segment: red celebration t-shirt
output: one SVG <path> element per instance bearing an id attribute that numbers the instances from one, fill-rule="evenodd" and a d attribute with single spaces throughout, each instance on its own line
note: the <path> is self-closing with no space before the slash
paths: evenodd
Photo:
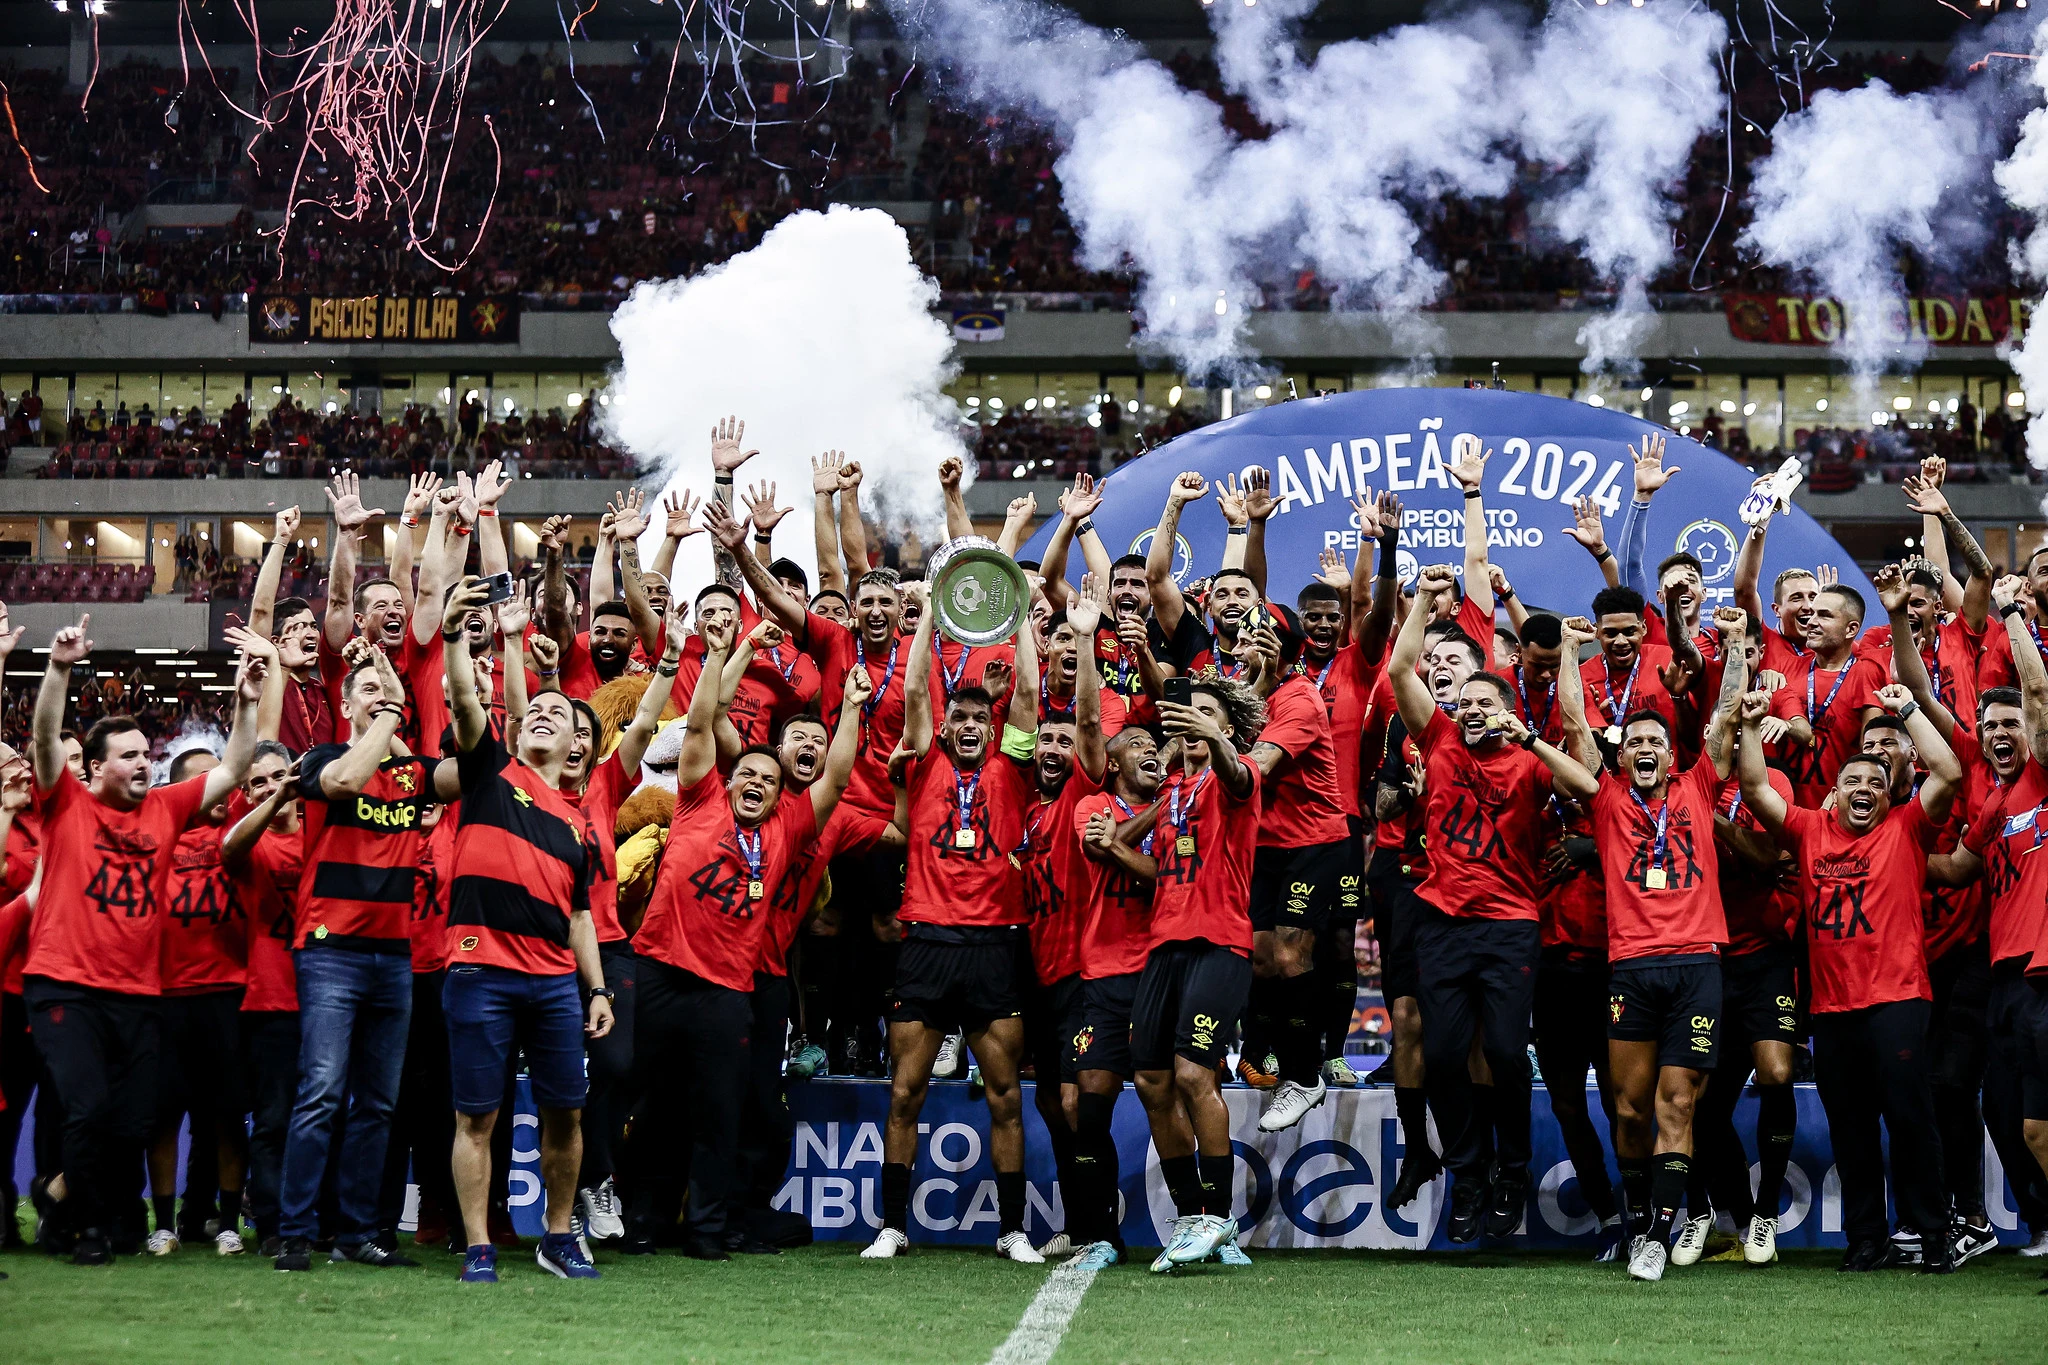
<path id="1" fill-rule="evenodd" d="M 1151 925 L 1151 946 L 1186 940 L 1207 941 L 1248 956 L 1253 945 L 1248 899 L 1262 801 L 1261 780 L 1256 766 L 1240 756 L 1239 763 L 1253 776 L 1250 790 L 1242 797 L 1233 794 L 1210 767 L 1192 776 L 1177 768 L 1161 788 L 1158 799 L 1163 807 L 1153 838 L 1157 869 Z"/>
<path id="2" fill-rule="evenodd" d="M 1724 784 L 1709 760 L 1702 759 L 1669 779 L 1663 801 L 1646 799 L 1625 780 L 1603 770 L 1592 805 L 1594 838 L 1600 853 L 1607 896 L 1609 962 L 1645 957 L 1716 953 L 1729 936 L 1719 888 L 1719 867 L 1713 829 L 1716 797 Z"/>
<path id="3" fill-rule="evenodd" d="M 1789 807 L 1784 832 L 1794 844 L 1799 865 L 1814 1013 L 1844 1012 L 1907 999 L 1931 999 L 1919 896 L 1928 858 L 1939 832 L 1917 798 L 1893 808 L 1883 823 L 1859 838 L 1844 830 L 1835 812 Z"/>
<path id="4" fill-rule="evenodd" d="M 1544 886 L 1540 866 L 1542 836 L 1541 815 L 1552 789 L 1550 771 L 1530 752 L 1507 742 L 1485 752 L 1466 747 L 1457 724 L 1437 711 L 1418 740 L 1427 768 L 1423 819 L 1430 856 L 1428 877 L 1418 890 L 1423 899 L 1448 915 L 1492 919 L 1537 921 Z"/>

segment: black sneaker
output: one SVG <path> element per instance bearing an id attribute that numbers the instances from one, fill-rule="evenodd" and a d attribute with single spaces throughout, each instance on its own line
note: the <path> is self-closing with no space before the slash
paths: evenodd
<path id="1" fill-rule="evenodd" d="M 1850 1245 L 1838 1270 L 1842 1273 L 1859 1273 L 1891 1268 L 1899 1264 L 1896 1252 L 1886 1239 L 1865 1238 L 1855 1241 Z"/>
<path id="2" fill-rule="evenodd" d="M 1456 1177 L 1452 1183 L 1451 1206 L 1447 1226 L 1448 1239 L 1454 1243 L 1467 1243 L 1477 1240 L 1481 1232 L 1482 1219 L 1489 1201 L 1489 1189 L 1484 1181 L 1476 1177 Z"/>
<path id="3" fill-rule="evenodd" d="M 698 1237 L 692 1237 L 683 1244 L 683 1253 L 694 1259 L 709 1261 L 725 1261 L 730 1259 L 730 1255 L 721 1242 Z"/>
<path id="4" fill-rule="evenodd" d="M 311 1260 L 311 1244 L 308 1238 L 301 1237 L 286 1238 L 280 1253 L 275 1257 L 274 1268 L 280 1272 L 302 1272 L 310 1270 Z"/>
<path id="5" fill-rule="evenodd" d="M 1485 1234 L 1492 1238 L 1504 1238 L 1512 1236 L 1524 1218 L 1527 1187 L 1527 1175 L 1513 1174 L 1498 1177 L 1493 1187 L 1490 1205 L 1485 1220 Z"/>
<path id="6" fill-rule="evenodd" d="M 382 1246 L 371 1240 L 351 1246 L 336 1245 L 330 1255 L 330 1261 L 334 1263 L 352 1263 L 379 1268 L 405 1268 L 418 1266 L 419 1262 Z"/>
<path id="7" fill-rule="evenodd" d="M 1958 1267 L 1975 1257 L 1996 1249 L 1998 1245 L 1996 1233 L 1989 1227 L 1979 1227 L 1964 1221 L 1959 1221 L 1951 1228 L 1951 1245 L 1954 1262 Z"/>
<path id="8" fill-rule="evenodd" d="M 1957 1263 L 1952 1244 L 1943 1236 L 1937 1234 L 1923 1237 L 1923 1249 L 1918 1273 L 1944 1275 L 1954 1273 Z"/>
<path id="9" fill-rule="evenodd" d="M 88 1228 L 79 1235 L 72 1252 L 72 1264 L 82 1266 L 100 1266 L 108 1264 L 110 1259 L 109 1243 L 98 1229 Z"/>
<path id="10" fill-rule="evenodd" d="M 1431 1148 L 1411 1146 L 1403 1160 L 1397 1182 L 1388 1197 L 1387 1206 L 1398 1210 L 1413 1202 L 1425 1187 L 1435 1180 L 1444 1170 L 1441 1159 Z"/>
<path id="11" fill-rule="evenodd" d="M 283 1238 L 273 1235 L 262 1239 L 259 1249 L 259 1255 L 274 1259 L 283 1252 Z"/>

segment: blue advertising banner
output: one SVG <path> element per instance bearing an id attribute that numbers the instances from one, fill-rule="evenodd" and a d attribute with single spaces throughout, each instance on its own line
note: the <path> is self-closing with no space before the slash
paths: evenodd
<path id="1" fill-rule="evenodd" d="M 1388 387 L 1273 404 L 1186 434 L 1110 473 L 1107 500 L 1092 520 L 1112 556 L 1147 552 L 1172 478 L 1191 469 L 1212 482 L 1257 465 L 1270 471 L 1279 506 L 1267 529 L 1268 580 L 1277 599 L 1286 602 L 1317 573 L 1319 553 L 1330 546 L 1354 555 L 1360 542 L 1350 499 L 1364 489 L 1395 492 L 1405 507 L 1397 559 L 1404 584 L 1428 563 L 1463 563 L 1462 495 L 1445 471 L 1456 436 L 1472 433 L 1493 450 L 1483 482 L 1489 553 L 1531 607 L 1580 615 L 1604 583 L 1594 559 L 1564 535 L 1576 498 L 1592 497 L 1601 509 L 1610 547 L 1619 550 L 1619 530 L 1633 493 L 1630 445 L 1658 433 L 1668 438 L 1666 464 L 1682 470 L 1651 504 L 1645 568 L 1683 548 L 1703 563 L 1707 609 L 1732 600 L 1734 559 L 1745 530 L 1736 513 L 1756 475 L 1717 451 L 1632 416 L 1563 399 L 1512 391 Z M 1875 593 L 1849 556 L 1811 517 L 1797 507 L 1772 523 L 1761 582 L 1765 594 L 1780 569 L 1829 563 L 1875 608 Z M 1186 583 L 1217 569 L 1226 528 L 1211 495 L 1183 512 L 1173 558 L 1176 581 Z M 1046 523 L 1021 555 L 1039 559 L 1053 523 Z M 1076 553 L 1068 573 L 1077 582 L 1083 567 Z"/>

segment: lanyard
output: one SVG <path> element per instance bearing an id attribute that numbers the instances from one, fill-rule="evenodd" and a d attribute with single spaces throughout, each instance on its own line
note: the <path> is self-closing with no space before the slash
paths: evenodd
<path id="1" fill-rule="evenodd" d="M 1653 874 L 1659 874 L 1667 860 L 1667 825 L 1669 809 L 1669 793 L 1654 816 L 1655 832 L 1653 845 L 1649 859 L 1648 870 Z M 1646 817 L 1650 818 L 1649 805 L 1632 785 L 1628 788 L 1631 798 Z M 1653 889 L 1661 889 L 1664 878 L 1660 875 L 1655 877 Z"/>
<path id="2" fill-rule="evenodd" d="M 1186 812 L 1189 817 L 1193 816 L 1196 802 L 1203 787 L 1215 771 L 1212 767 L 1205 770 L 1190 788 L 1186 784 L 1184 775 L 1181 783 L 1176 783 L 1169 795 L 1168 819 L 1178 835 L 1188 833 L 1182 823 L 1182 793 L 1186 795 Z"/>
<path id="3" fill-rule="evenodd" d="M 794 653 L 788 667 L 783 667 L 779 652 L 779 646 L 774 646 L 768 650 L 766 656 L 772 665 L 784 679 L 785 683 L 793 683 L 792 675 L 797 665 L 797 658 Z"/>
<path id="4" fill-rule="evenodd" d="M 1618 724 L 1628 712 L 1642 657 L 1639 649 L 1630 670 L 1628 678 L 1617 704 L 1611 676 L 1611 668 L 1603 659 L 1603 666 L 1608 696 L 1608 709 L 1611 722 Z"/>
<path id="5" fill-rule="evenodd" d="M 949 670 L 946 666 L 938 639 L 934 637 L 932 644 L 934 657 L 938 664 L 944 694 L 949 701 L 959 684 L 967 669 L 971 651 L 963 644 L 958 666 Z"/>
<path id="6" fill-rule="evenodd" d="M 971 811 L 982 774 L 981 770 L 977 768 L 969 779 L 963 780 L 956 771 L 955 780 L 959 817 L 958 828 L 962 830 L 971 829 Z"/>
<path id="7" fill-rule="evenodd" d="M 1555 678 L 1550 685 L 1546 702 L 1543 721 L 1536 724 L 1526 689 L 1523 669 L 1519 667 L 1512 673 L 1521 702 L 1523 715 L 1540 739 L 1547 729 L 1555 708 L 1558 683 Z"/>
<path id="8" fill-rule="evenodd" d="M 1125 820 L 1133 818 L 1135 814 L 1134 809 L 1115 794 L 1110 793 L 1110 798 Z M 1139 847 L 1140 852 L 1148 856 L 1152 854 L 1156 832 L 1156 823 L 1154 829 L 1148 832 L 1141 841 Z"/>
<path id="9" fill-rule="evenodd" d="M 748 868 L 750 882 L 758 886 L 762 880 L 763 853 L 762 849 L 763 837 L 760 830 L 754 831 L 750 844 L 747 832 L 736 822 L 734 826 L 735 840 L 740 853 Z"/>
<path id="10" fill-rule="evenodd" d="M 1078 692 L 1069 697 L 1064 707 L 1056 706 L 1051 700 L 1049 688 L 1049 678 L 1041 677 L 1041 716 L 1051 715 L 1072 716 L 1077 714 Z"/>
<path id="11" fill-rule="evenodd" d="M 1323 690 L 1327 679 L 1336 661 L 1335 653 L 1323 666 L 1320 672 L 1315 675 L 1314 684 L 1319 692 Z M 1305 657 L 1295 665 L 1295 672 L 1302 676 L 1308 676 L 1308 662 Z"/>
<path id="12" fill-rule="evenodd" d="M 875 711 L 893 680 L 897 662 L 897 645 L 892 642 L 884 678 L 861 708 L 864 722 L 872 722 Z M 864 669 L 866 665 L 863 639 L 856 633 L 856 665 Z"/>
<path id="13" fill-rule="evenodd" d="M 1218 643 L 1213 643 L 1212 648 L 1212 655 L 1219 676 L 1225 679 L 1240 679 L 1244 672 L 1244 665 L 1237 662 L 1235 658 Z"/>
<path id="14" fill-rule="evenodd" d="M 1806 692 L 1806 716 L 1810 724 L 1815 723 L 1825 715 L 1842 686 L 1854 663 L 1852 658 L 1837 672 L 1836 678 L 1826 698 L 1820 705 L 1819 712 L 1814 711 L 1816 694 L 1815 677 L 1819 669 L 1817 661 L 1809 671 Z"/>

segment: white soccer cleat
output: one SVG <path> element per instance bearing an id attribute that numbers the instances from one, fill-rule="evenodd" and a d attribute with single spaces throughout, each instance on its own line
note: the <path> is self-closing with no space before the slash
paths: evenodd
<path id="1" fill-rule="evenodd" d="M 582 1220 L 587 1237 L 601 1242 L 621 1238 L 625 1235 L 625 1228 L 612 1177 L 607 1176 L 598 1186 L 578 1190 L 577 1211 Z"/>
<path id="2" fill-rule="evenodd" d="M 1325 1062 L 1322 1072 L 1323 1077 L 1328 1085 L 1343 1088 L 1355 1088 L 1363 1084 L 1363 1078 L 1350 1067 L 1347 1059 L 1338 1056 Z"/>
<path id="3" fill-rule="evenodd" d="M 1063 1231 L 1053 1235 L 1048 1241 L 1037 1248 L 1040 1257 L 1047 1260 L 1070 1255 L 1076 1250 L 1071 1238 L 1067 1232 Z"/>
<path id="4" fill-rule="evenodd" d="M 1661 1281 L 1668 1259 L 1667 1247 L 1661 1241 L 1648 1237 L 1640 1237 L 1632 1249 L 1628 1265 L 1629 1278 L 1646 1282 Z"/>
<path id="5" fill-rule="evenodd" d="M 1741 1243 L 1742 1256 L 1745 1263 L 1751 1265 L 1766 1265 L 1777 1261 L 1778 1255 L 1775 1238 L 1777 1227 L 1777 1219 L 1752 1216 L 1747 1225 Z"/>
<path id="6" fill-rule="evenodd" d="M 1168 1248 L 1168 1256 L 1176 1264 L 1186 1264 L 1202 1261 L 1215 1254 L 1230 1237 L 1235 1227 L 1234 1219 L 1205 1214 L 1194 1219 L 1185 1237 L 1176 1239 L 1176 1245 Z"/>
<path id="7" fill-rule="evenodd" d="M 158 1229 L 150 1234 L 146 1243 L 146 1253 L 153 1256 L 168 1256 L 178 1251 L 182 1245 L 174 1232 L 168 1229 Z"/>
<path id="8" fill-rule="evenodd" d="M 1252 1265 L 1252 1260 L 1239 1244 L 1240 1231 L 1236 1218 L 1226 1220 L 1228 1224 L 1227 1235 L 1217 1250 L 1217 1258 L 1222 1265 L 1234 1267 L 1244 1267 Z"/>
<path id="9" fill-rule="evenodd" d="M 1032 1247 L 1026 1234 L 1020 1230 L 1001 1235 L 994 1248 L 998 1256 L 1020 1264 L 1043 1264 L 1046 1258 Z"/>
<path id="10" fill-rule="evenodd" d="M 218 1255 L 225 1257 L 244 1254 L 246 1248 L 241 1236 L 235 1230 L 223 1228 L 213 1238 Z"/>
<path id="11" fill-rule="evenodd" d="M 1686 1218 L 1675 1242 L 1669 1251 L 1669 1263 L 1680 1267 L 1694 1265 L 1701 1259 L 1713 1227 L 1712 1214 L 1704 1214 L 1699 1216 Z"/>
<path id="12" fill-rule="evenodd" d="M 959 1077 L 964 1069 L 962 1064 L 965 1036 L 961 1033 L 950 1033 L 943 1040 L 934 1062 L 932 1076 L 938 1079 L 951 1079 Z"/>
<path id="13" fill-rule="evenodd" d="M 1177 1264 L 1172 1253 L 1185 1242 L 1192 1226 L 1200 1216 L 1179 1216 L 1159 1255 L 1150 1263 L 1150 1272 L 1155 1273 L 1167 1273 Z"/>
<path id="14" fill-rule="evenodd" d="M 1328 1087 L 1319 1075 L 1312 1090 L 1291 1081 L 1282 1081 L 1274 1093 L 1273 1099 L 1259 1119 L 1258 1127 L 1263 1132 L 1276 1133 L 1292 1127 L 1303 1119 L 1310 1110 L 1324 1103 Z"/>
<path id="15" fill-rule="evenodd" d="M 860 1259 L 888 1259 L 907 1254 L 910 1250 L 910 1243 L 906 1233 L 896 1229 L 885 1227 L 879 1233 L 872 1244 L 860 1252 Z"/>

